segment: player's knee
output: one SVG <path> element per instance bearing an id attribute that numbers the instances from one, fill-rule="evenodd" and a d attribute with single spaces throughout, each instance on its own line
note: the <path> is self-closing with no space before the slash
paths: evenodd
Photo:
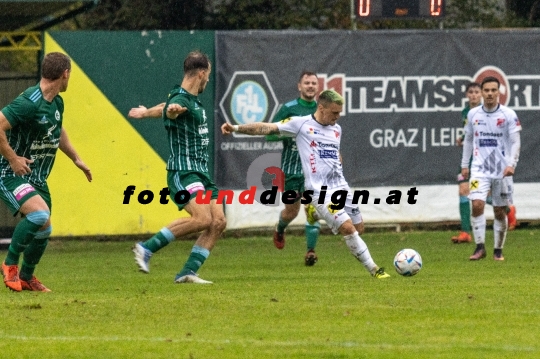
<path id="1" fill-rule="evenodd" d="M 356 229 L 360 236 L 361 235 L 364 233 L 365 226 L 364 228 L 364 223 L 362 222 L 354 225 Z"/>
<path id="2" fill-rule="evenodd" d="M 294 203 L 296 204 L 286 205 L 281 215 L 284 220 L 290 221 L 294 220 L 297 216 L 300 208 L 299 203 L 298 204 Z"/>
<path id="3" fill-rule="evenodd" d="M 26 215 L 26 219 L 31 222 L 37 225 L 42 226 L 46 224 L 50 217 L 50 212 L 45 210 L 39 210 L 37 211 L 31 212 Z"/>
<path id="4" fill-rule="evenodd" d="M 35 238 L 35 239 L 40 240 L 44 240 L 49 238 L 52 233 L 52 225 L 50 225 L 45 229 L 41 230 L 36 233 Z"/>
<path id="5" fill-rule="evenodd" d="M 356 232 L 358 232 L 357 231 L 351 220 L 346 220 L 339 228 L 339 233 L 344 236 L 346 235 L 350 235 Z"/>
<path id="6" fill-rule="evenodd" d="M 227 221 L 225 217 L 224 216 L 221 216 L 213 218 L 212 223 L 212 228 L 215 228 L 217 231 L 222 232 L 225 230 L 227 223 Z"/>

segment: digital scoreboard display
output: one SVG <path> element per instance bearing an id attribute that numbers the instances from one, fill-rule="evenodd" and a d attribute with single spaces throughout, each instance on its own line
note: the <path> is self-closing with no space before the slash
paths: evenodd
<path id="1" fill-rule="evenodd" d="M 382 19 L 423 19 L 430 18 L 435 19 L 444 17 L 444 11 L 446 0 L 357 0 L 357 8 L 356 15 L 359 20 Z"/>

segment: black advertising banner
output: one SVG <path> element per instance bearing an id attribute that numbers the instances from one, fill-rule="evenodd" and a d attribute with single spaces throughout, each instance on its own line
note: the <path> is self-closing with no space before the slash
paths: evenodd
<path id="1" fill-rule="evenodd" d="M 461 149 L 454 144 L 462 132 L 461 111 L 466 104 L 465 87 L 469 81 L 479 81 L 486 76 L 495 76 L 501 80 L 500 102 L 515 110 L 523 126 L 521 156 L 514 182 L 540 182 L 540 119 L 540 31 L 410 31 L 277 31 L 216 32 L 216 132 L 224 121 L 236 124 L 260 121 L 269 122 L 282 104 L 298 97 L 297 84 L 300 73 L 305 69 L 316 72 L 319 78 L 319 90 L 333 88 L 345 97 L 345 106 L 339 122 L 343 129 L 341 148 L 345 175 L 351 187 L 453 184 L 460 167 Z M 261 167 L 279 166 L 280 142 L 267 142 L 261 137 L 242 136 L 235 133 L 236 137 L 216 135 L 215 158 L 215 180 L 222 189 L 246 189 L 248 172 L 258 171 L 261 160 L 267 161 Z"/>

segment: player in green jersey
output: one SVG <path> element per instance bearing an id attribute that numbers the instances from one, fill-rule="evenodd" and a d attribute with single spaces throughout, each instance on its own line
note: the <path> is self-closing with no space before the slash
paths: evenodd
<path id="1" fill-rule="evenodd" d="M 50 218 L 52 205 L 49 190 L 46 181 L 52 169 L 58 148 L 65 153 L 86 176 L 89 182 L 93 179 L 90 170 L 80 158 L 70 142 L 66 132 L 62 126 L 64 103 L 59 93 L 67 90 L 71 69 L 71 59 L 64 54 L 53 51 L 44 57 L 41 67 L 41 79 L 38 84 L 27 89 L 0 112 L 0 197 L 15 216 L 19 212 L 24 217 L 15 228 L 6 258 L 1 268 L 5 285 L 13 291 L 28 290 L 46 292 L 51 291 L 34 276 L 34 271 L 46 248 L 52 229 Z M 23 257 L 20 274 L 18 264 L 22 253 Z"/>
<path id="2" fill-rule="evenodd" d="M 295 219 L 299 212 L 301 205 L 300 201 L 301 195 L 304 191 L 304 176 L 302 170 L 302 166 L 295 140 L 294 138 L 275 135 L 269 135 L 265 137 L 269 141 L 283 141 L 283 149 L 281 159 L 281 169 L 285 176 L 285 184 L 284 191 L 291 190 L 296 191 L 298 195 L 294 204 L 285 204 L 285 208 L 280 213 L 279 218 L 274 232 L 273 239 L 274 245 L 279 249 L 283 249 L 285 245 L 285 230 L 289 223 Z M 274 117 L 272 122 L 279 122 L 293 116 L 301 116 L 313 114 L 317 108 L 315 97 L 318 92 L 318 79 L 316 73 L 308 71 L 303 71 L 300 76 L 298 83 L 298 89 L 300 96 L 292 101 L 285 103 Z M 306 239 L 307 245 L 307 252 L 305 256 L 305 264 L 310 267 L 317 262 L 318 258 L 315 252 L 315 248 L 317 243 L 320 230 L 320 224 L 313 218 L 315 211 L 314 207 L 310 204 L 305 207 L 308 220 L 305 226 Z"/>
<path id="3" fill-rule="evenodd" d="M 185 209 L 192 217 L 177 219 L 146 241 L 134 245 L 135 260 L 141 271 L 149 273 L 149 261 L 152 254 L 169 244 L 174 239 L 188 234 L 203 231 L 196 241 L 184 266 L 175 277 L 175 283 L 196 283 L 200 284 L 213 283 L 198 277 L 197 272 L 208 257 L 217 240 L 226 227 L 226 221 L 222 206 L 217 204 L 218 190 L 210 177 L 208 167 L 208 148 L 209 142 L 207 117 L 198 95 L 203 92 L 209 80 L 211 64 L 207 56 L 199 51 L 195 51 L 188 54 L 184 62 L 184 77 L 180 86 L 176 85 L 170 93 L 166 102 L 148 109 L 140 107 L 129 112 L 131 117 L 139 118 L 146 117 L 156 117 L 157 112 L 161 111 L 168 136 L 169 147 L 171 151 L 167 164 L 167 180 L 171 198 L 177 205 L 180 210 Z M 199 191 L 212 191 L 210 204 L 200 204 L 193 200 Z M 190 200 L 185 197 L 190 196 Z"/>
<path id="4" fill-rule="evenodd" d="M 468 178 L 464 178 L 460 168 L 457 178 L 459 186 L 459 205 L 461 229 L 459 234 L 451 238 L 453 243 L 467 243 L 471 242 L 471 213 L 470 202 L 468 197 L 469 193 L 469 182 Z M 461 114 L 463 127 L 465 127 L 467 120 L 467 116 L 471 108 L 474 108 L 481 105 L 482 96 L 480 86 L 481 85 L 475 82 L 471 82 L 466 87 L 466 95 L 469 102 L 463 110 Z M 511 230 L 515 228 L 517 220 L 515 215 L 516 211 L 515 206 L 513 205 L 507 207 L 506 211 L 508 216 L 508 229 Z M 456 144 L 461 147 L 465 136 L 464 134 L 456 139 Z M 487 203 L 491 205 L 491 198 L 490 195 L 487 199 Z"/>
<path id="5" fill-rule="evenodd" d="M 468 198 L 469 192 L 469 186 L 468 179 L 463 177 L 460 170 L 457 177 L 459 188 L 459 205 L 461 229 L 459 234 L 451 238 L 454 243 L 464 243 L 471 242 L 471 224 L 470 220 L 471 214 L 470 203 Z M 471 82 L 466 87 L 466 95 L 469 102 L 462 111 L 461 115 L 463 128 L 466 124 L 467 120 L 467 115 L 470 109 L 482 104 L 481 103 L 481 99 L 482 99 L 480 87 L 479 83 Z M 456 139 L 456 144 L 461 147 L 464 138 L 464 134 Z"/>

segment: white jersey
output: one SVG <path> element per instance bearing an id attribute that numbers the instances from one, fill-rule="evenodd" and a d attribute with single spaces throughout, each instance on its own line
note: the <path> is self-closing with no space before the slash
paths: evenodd
<path id="1" fill-rule="evenodd" d="M 466 135 L 473 134 L 473 157 L 471 165 L 471 176 L 490 178 L 503 178 L 503 171 L 508 166 L 512 166 L 512 161 L 510 151 L 511 147 L 510 138 L 510 134 L 521 131 L 521 127 L 520 122 L 515 112 L 511 109 L 503 105 L 499 105 L 495 111 L 491 112 L 486 112 L 483 106 L 479 106 L 470 110 L 467 117 L 467 123 L 465 127 Z"/>
<path id="2" fill-rule="evenodd" d="M 332 125 L 324 126 L 316 122 L 312 114 L 307 116 L 293 117 L 277 123 L 281 135 L 291 137 L 295 137 L 299 155 L 301 159 L 305 180 L 305 189 L 314 191 L 314 197 L 318 197 L 322 186 L 327 186 L 327 190 L 342 189 L 348 189 L 348 185 L 344 177 L 340 157 L 340 151 L 341 129 L 340 125 Z"/>

